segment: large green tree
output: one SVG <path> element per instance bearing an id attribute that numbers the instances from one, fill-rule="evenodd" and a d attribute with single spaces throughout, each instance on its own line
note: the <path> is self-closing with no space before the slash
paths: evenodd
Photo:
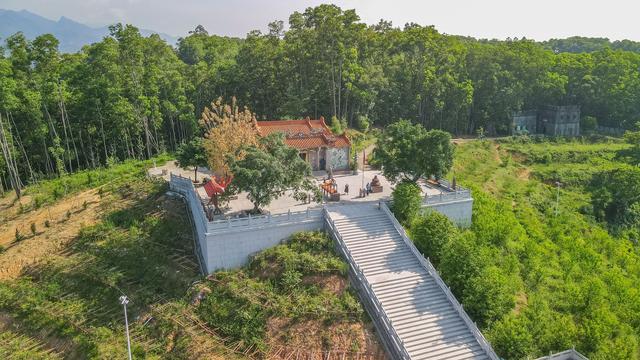
<path id="1" fill-rule="evenodd" d="M 425 130 L 421 124 L 412 124 L 406 120 L 400 120 L 386 128 L 379 138 L 374 153 L 374 163 L 382 167 L 383 174 L 388 178 L 394 181 L 403 180 L 415 182 L 421 178 L 435 177 L 440 178 L 446 174 L 452 166 L 454 150 L 449 133 L 439 130 Z"/>
<path id="2" fill-rule="evenodd" d="M 284 195 L 288 191 L 292 191 L 295 197 L 306 192 L 316 192 L 317 189 L 311 177 L 311 169 L 308 163 L 301 159 L 296 149 L 284 145 L 284 136 L 280 133 L 274 133 L 260 139 L 260 146 L 253 146 L 243 149 L 245 153 L 241 159 L 232 156 L 228 157 L 229 166 L 234 176 L 232 183 L 232 191 L 246 191 L 248 199 L 254 204 L 253 212 L 258 213 L 261 207 L 267 206 L 275 199 Z"/>

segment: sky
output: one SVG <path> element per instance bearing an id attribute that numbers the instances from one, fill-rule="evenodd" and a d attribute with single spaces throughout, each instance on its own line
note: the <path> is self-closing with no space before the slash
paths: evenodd
<path id="1" fill-rule="evenodd" d="M 629 39 L 640 41 L 640 28 L 637 24 L 637 16 L 640 12 L 640 1 L 633 0 L 438 0 L 336 0 L 332 2 L 344 9 L 355 9 L 363 21 L 369 24 L 377 23 L 381 19 L 390 20 L 398 27 L 410 21 L 423 25 L 434 25 L 442 33 L 472 36 L 479 38 L 526 38 L 540 40 L 573 36 L 607 37 L 613 40 Z M 135 26 L 182 37 L 200 23 L 212 34 L 243 37 L 251 30 L 266 30 L 268 23 L 274 20 L 283 20 L 286 24 L 289 14 L 329 1 L 309 0 L 275 0 L 269 1 L 255 0 L 41 0 L 0 0 L 0 8 L 16 10 L 24 9 L 54 20 L 64 16 L 88 25 L 101 26 L 117 22 L 131 23 Z"/>

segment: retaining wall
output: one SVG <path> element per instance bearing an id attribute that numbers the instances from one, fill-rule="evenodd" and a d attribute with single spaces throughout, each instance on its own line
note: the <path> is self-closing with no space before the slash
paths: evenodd
<path id="1" fill-rule="evenodd" d="M 240 267 L 246 264 L 251 256 L 260 251 L 278 244 L 296 232 L 322 230 L 324 226 L 322 209 L 308 209 L 304 211 L 272 215 L 213 221 L 208 221 L 205 215 L 201 200 L 190 179 L 170 174 L 170 189 L 182 195 L 187 203 L 191 217 L 195 226 L 196 246 L 195 250 L 205 273 L 211 273 L 217 270 Z"/>
<path id="2" fill-rule="evenodd" d="M 436 211 L 446 216 L 457 225 L 461 227 L 469 227 L 472 222 L 472 214 L 473 198 L 468 198 L 466 199 L 460 199 L 447 202 L 437 203 L 423 203 L 422 207 L 423 211 Z"/>

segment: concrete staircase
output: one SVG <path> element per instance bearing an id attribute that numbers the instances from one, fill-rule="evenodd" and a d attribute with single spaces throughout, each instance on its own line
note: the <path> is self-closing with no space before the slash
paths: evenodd
<path id="1" fill-rule="evenodd" d="M 325 208 L 325 220 L 329 231 L 336 241 L 340 251 L 350 265 L 351 276 L 362 300 L 373 320 L 387 350 L 394 359 L 451 359 L 489 359 L 498 360 L 497 356 L 446 286 L 430 263 L 420 255 L 384 203 L 364 203 L 329 206 Z"/>

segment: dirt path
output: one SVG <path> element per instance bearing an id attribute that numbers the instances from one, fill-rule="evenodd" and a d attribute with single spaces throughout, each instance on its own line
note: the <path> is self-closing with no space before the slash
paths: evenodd
<path id="1" fill-rule="evenodd" d="M 100 196 L 95 188 L 69 197 L 49 206 L 26 213 L 17 215 L 12 219 L 0 226 L 0 245 L 5 250 L 0 256 L 0 280 L 8 279 L 17 277 L 25 267 L 34 264 L 47 255 L 62 250 L 68 242 L 74 238 L 82 227 L 96 223 L 101 213 L 100 204 Z M 32 224 L 35 224 L 35 235 L 32 230 Z M 18 207 L 17 203 L 12 207 Z M 17 230 L 19 235 L 15 235 Z"/>

